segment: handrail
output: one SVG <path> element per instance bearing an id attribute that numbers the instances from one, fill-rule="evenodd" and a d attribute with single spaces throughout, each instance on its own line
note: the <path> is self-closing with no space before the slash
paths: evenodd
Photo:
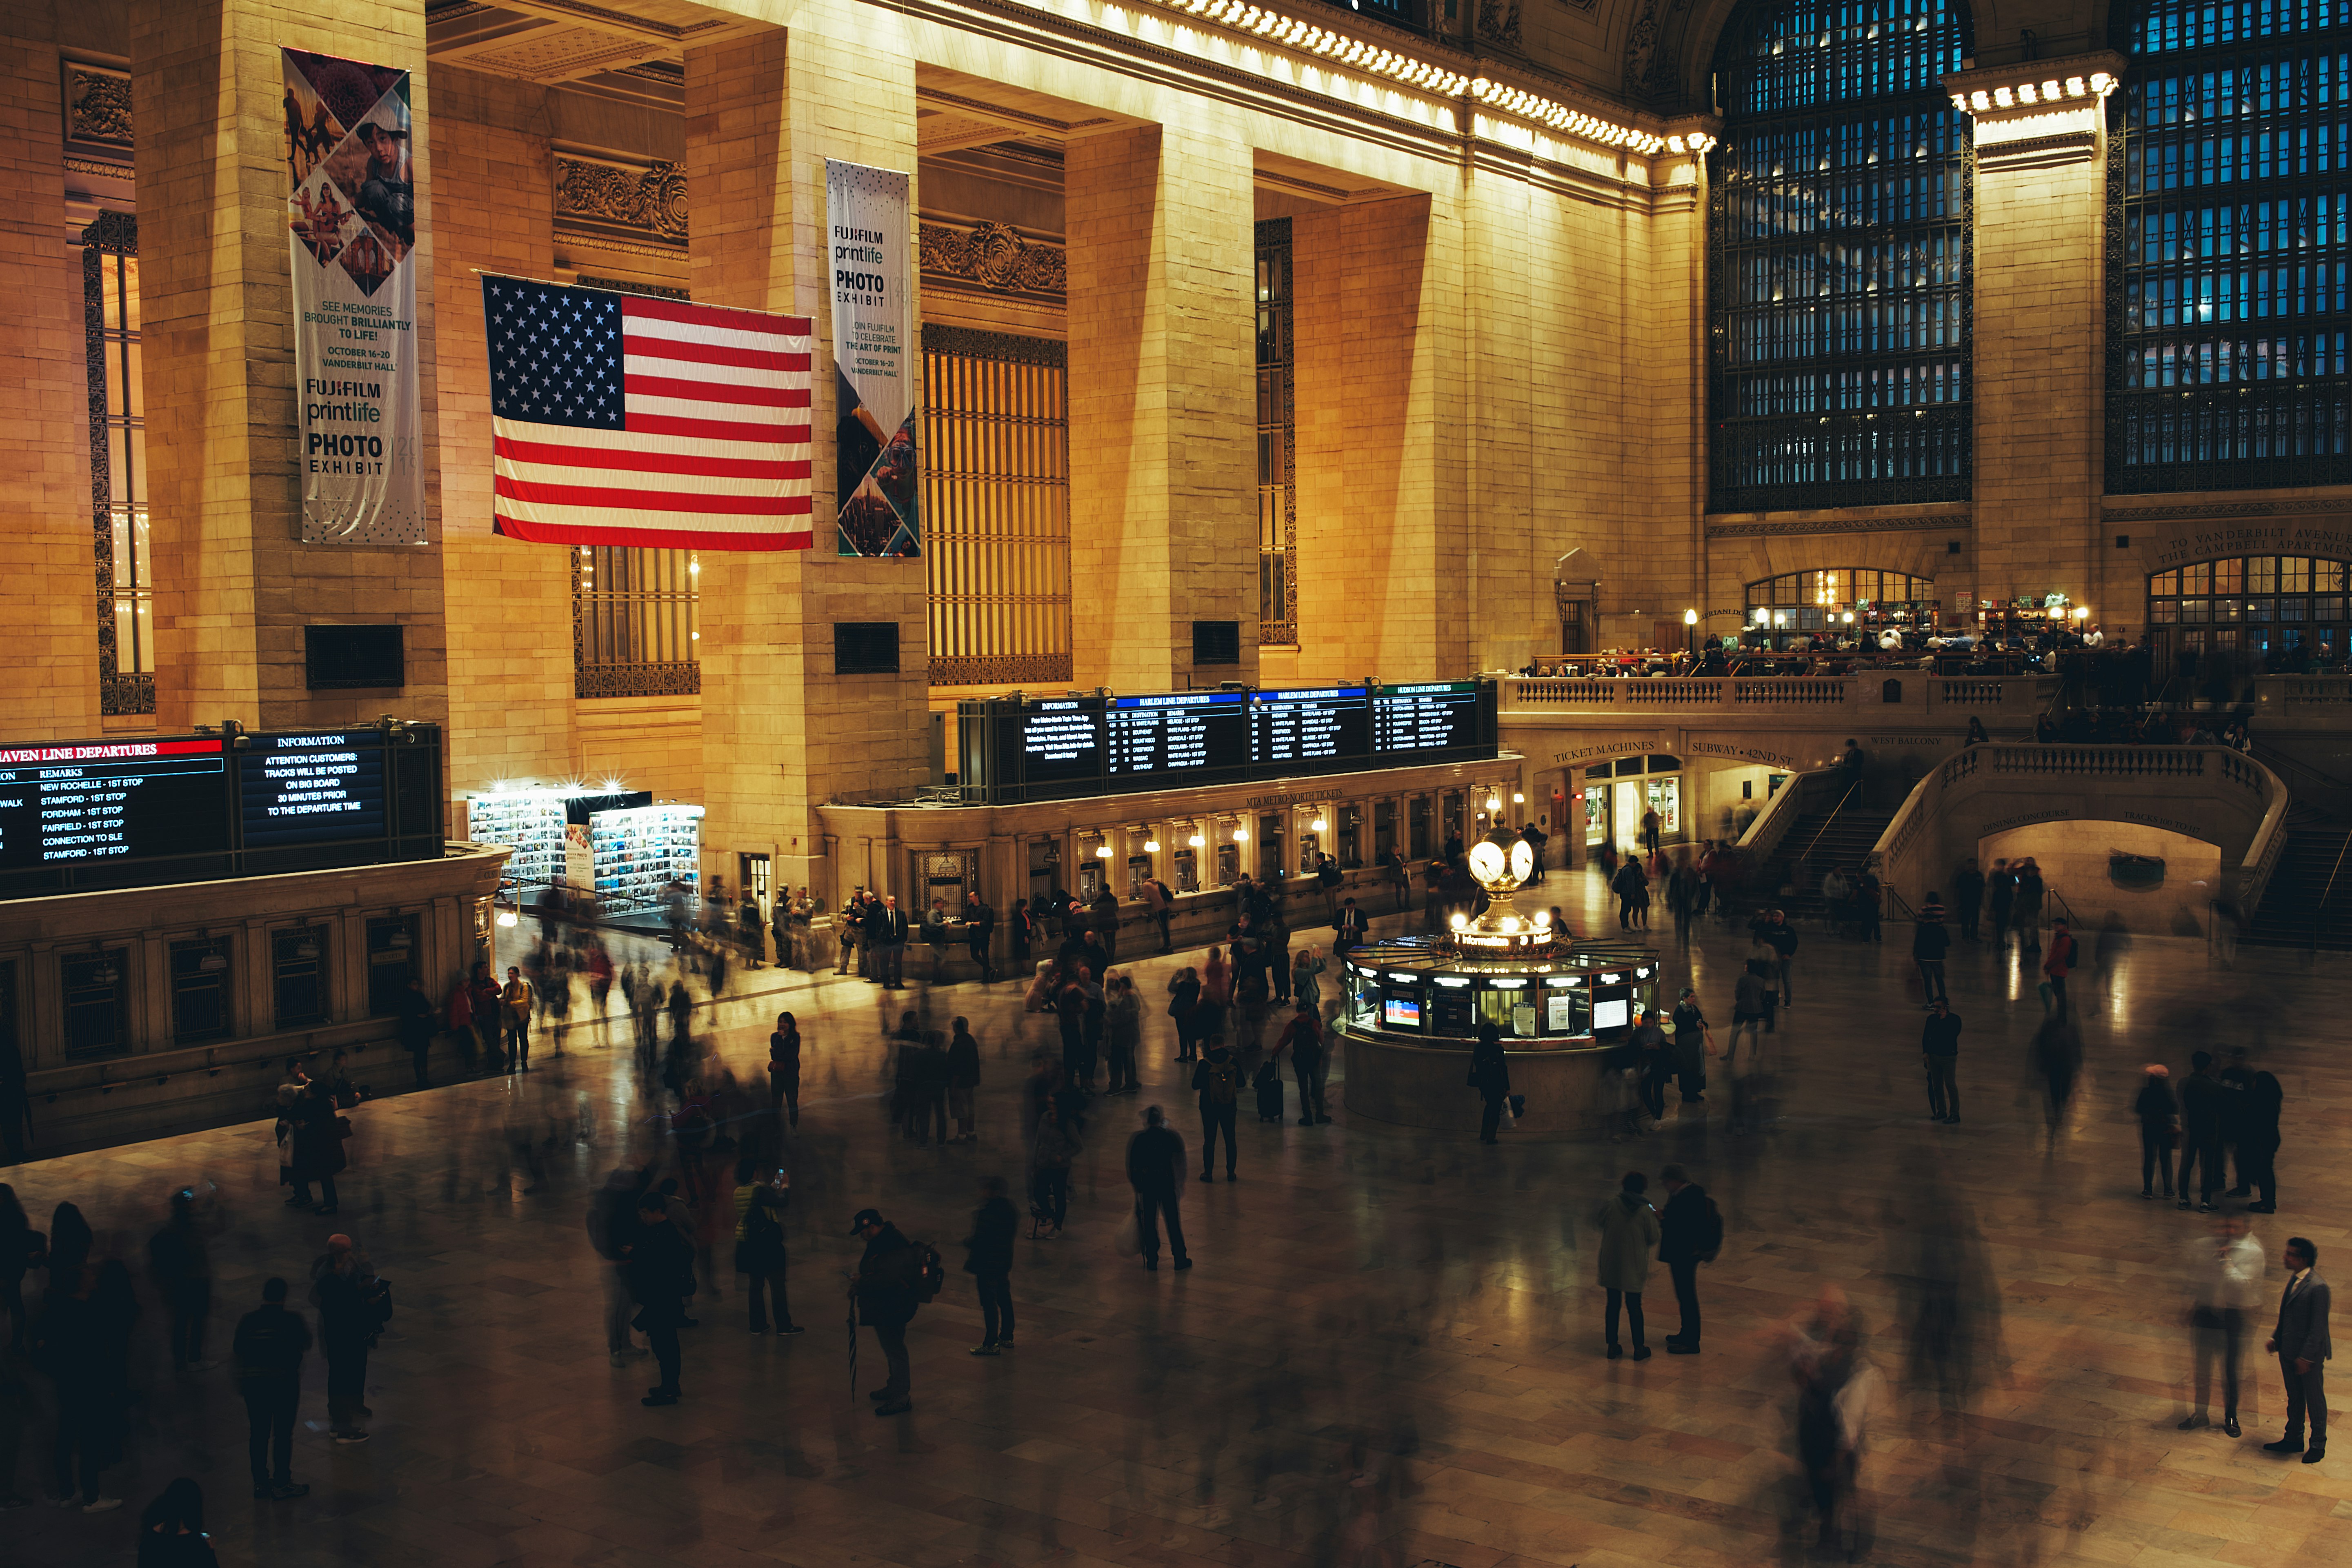
<path id="1" fill-rule="evenodd" d="M 2055 887 L 2045 883 L 2044 889 L 2045 899 L 2065 910 L 2063 917 L 2053 916 L 2053 918 L 2063 918 L 2071 928 L 2081 922 L 2061 891 Z"/>
<path id="2" fill-rule="evenodd" d="M 2340 847 L 2338 855 L 2314 910 L 2311 950 L 2315 954 L 2328 900 L 2341 874 L 2347 853 L 2352 853 L 2352 834 L 2347 834 Z"/>
<path id="3" fill-rule="evenodd" d="M 2276 773 L 2289 773 L 2304 774 L 2326 788 L 2352 794 L 2352 784 L 2282 752 L 2275 746 L 2253 740 L 2252 755 Z"/>
<path id="4" fill-rule="evenodd" d="M 1795 858 L 1795 864 L 1801 873 L 1805 872 L 1810 865 L 1813 850 L 1818 847 L 1821 837 L 1827 833 L 1846 804 L 1864 780 L 1858 776 L 1848 786 L 1846 790 L 1805 849 Z"/>

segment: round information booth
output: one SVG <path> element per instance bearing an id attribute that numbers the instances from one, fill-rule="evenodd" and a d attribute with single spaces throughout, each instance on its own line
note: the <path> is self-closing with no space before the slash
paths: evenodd
<path id="1" fill-rule="evenodd" d="M 1457 914 L 1451 933 L 1433 938 L 1398 938 L 1358 946 L 1342 960 L 1343 1005 L 1339 1022 L 1347 1048 L 1344 1103 L 1354 1117 L 1475 1136 L 1482 1099 L 1467 1083 L 1472 1051 L 1483 1025 L 1493 1024 L 1503 1038 L 1513 1094 L 1526 1100 L 1514 1136 L 1570 1138 L 1600 1131 L 1603 1066 L 1658 1005 L 1661 965 L 1654 951 L 1629 942 L 1559 941 L 1549 928 L 1549 916 L 1520 917 L 1511 897 L 1533 865 L 1527 847 L 1499 836 L 1472 847 L 1469 866 L 1489 901 L 1475 920 Z"/>

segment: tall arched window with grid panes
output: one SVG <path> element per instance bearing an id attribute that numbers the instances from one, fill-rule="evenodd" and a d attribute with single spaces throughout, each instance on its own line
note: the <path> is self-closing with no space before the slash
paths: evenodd
<path id="1" fill-rule="evenodd" d="M 2129 56 L 2120 110 L 2124 134 L 2111 144 L 2106 489 L 2116 494 L 2352 483 L 2352 0 L 2147 0 L 2120 12 L 2114 42 Z"/>
<path id="2" fill-rule="evenodd" d="M 1715 81 L 1725 129 L 1709 164 L 1710 511 L 1758 511 L 1966 500 L 1969 493 L 1970 166 L 1969 127 L 1940 88 L 1943 75 L 1960 70 L 1969 23 L 1958 0 L 1749 0 L 1722 35 Z"/>

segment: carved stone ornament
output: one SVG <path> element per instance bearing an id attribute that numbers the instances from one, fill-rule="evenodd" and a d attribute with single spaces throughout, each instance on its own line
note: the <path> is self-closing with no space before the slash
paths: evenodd
<path id="1" fill-rule="evenodd" d="M 925 273 L 1003 292 L 1065 294 L 1066 288 L 1066 259 L 1062 248 L 1027 240 L 1009 225 L 986 221 L 968 230 L 927 222 L 920 226 L 919 250 L 920 269 Z"/>
<path id="2" fill-rule="evenodd" d="M 556 155 L 554 162 L 554 208 L 557 220 L 573 219 L 625 229 L 675 246 L 686 245 L 688 236 L 688 210 L 686 175 L 679 164 L 657 161 L 642 167 Z"/>
<path id="3" fill-rule="evenodd" d="M 1480 0 L 1476 15 L 1476 26 L 1479 37 L 1516 47 L 1521 44 L 1519 0 Z"/>
<path id="4" fill-rule="evenodd" d="M 128 73 L 69 62 L 66 66 L 67 132 L 68 141 L 129 149 L 133 145 L 131 81 Z"/>

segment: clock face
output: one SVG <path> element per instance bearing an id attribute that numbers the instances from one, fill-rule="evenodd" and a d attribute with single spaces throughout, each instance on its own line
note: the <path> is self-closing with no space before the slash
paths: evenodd
<path id="1" fill-rule="evenodd" d="M 1499 879 L 1505 874 L 1506 865 L 1503 853 L 1499 847 L 1492 843 L 1481 842 L 1474 847 L 1469 853 L 1470 868 L 1474 876 L 1482 882 L 1489 882 Z"/>
<path id="2" fill-rule="evenodd" d="M 1532 847 L 1523 840 L 1512 846 L 1510 859 L 1512 873 L 1519 881 L 1524 882 L 1529 878 L 1534 867 L 1534 852 Z"/>

